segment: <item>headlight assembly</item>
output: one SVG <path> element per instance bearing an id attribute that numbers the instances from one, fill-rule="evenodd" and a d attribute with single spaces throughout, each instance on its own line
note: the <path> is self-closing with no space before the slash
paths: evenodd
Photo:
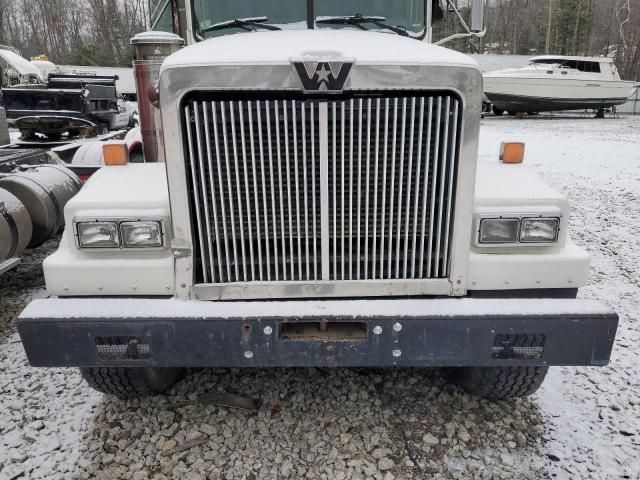
<path id="1" fill-rule="evenodd" d="M 162 246 L 162 234 L 160 222 L 147 222 L 124 222 L 120 224 L 123 248 L 144 248 L 153 247 L 157 248 Z"/>
<path id="2" fill-rule="evenodd" d="M 75 219 L 74 223 L 78 249 L 158 249 L 164 247 L 165 242 L 163 222 L 159 220 L 143 219 L 91 219 Z"/>
<path id="3" fill-rule="evenodd" d="M 545 246 L 556 244 L 560 239 L 562 212 L 558 209 L 542 207 L 541 211 L 533 211 L 524 213 L 518 209 L 487 209 L 476 215 L 476 231 L 475 244 L 479 247 L 522 247 Z"/>
<path id="4" fill-rule="evenodd" d="M 520 243 L 553 243 L 557 241 L 559 232 L 559 218 L 527 218 L 522 220 L 520 231 Z"/>
<path id="5" fill-rule="evenodd" d="M 120 245 L 120 240 L 117 222 L 87 222 L 77 224 L 78 245 L 82 248 L 118 248 Z"/>
<path id="6" fill-rule="evenodd" d="M 517 243 L 520 220 L 516 218 L 501 218 L 497 219 L 482 219 L 480 227 L 479 243 L 484 244 L 504 244 Z"/>

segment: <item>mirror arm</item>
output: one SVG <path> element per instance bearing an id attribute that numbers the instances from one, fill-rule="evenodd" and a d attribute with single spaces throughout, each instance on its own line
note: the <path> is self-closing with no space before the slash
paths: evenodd
<path id="1" fill-rule="evenodd" d="M 486 28 L 481 32 L 477 32 L 459 33 L 451 35 L 434 43 L 434 45 L 441 45 L 455 39 L 464 38 L 472 38 L 470 37 L 479 38 L 483 38 L 486 33 Z"/>

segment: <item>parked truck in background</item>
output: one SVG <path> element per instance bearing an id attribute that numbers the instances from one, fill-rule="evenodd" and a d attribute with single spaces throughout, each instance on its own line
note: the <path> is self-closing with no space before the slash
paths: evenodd
<path id="1" fill-rule="evenodd" d="M 300 366 L 363 367 L 450 367 L 451 377 L 469 392 L 494 399 L 522 396 L 536 392 L 551 365 L 604 366 L 609 360 L 619 319 L 606 305 L 576 298 L 578 289 L 587 284 L 590 256 L 572 242 L 569 230 L 570 202 L 519 164 L 477 161 L 483 78 L 476 63 L 467 56 L 429 43 L 434 4 L 431 0 L 365 0 L 252 1 L 194 0 L 152 3 L 154 29 L 167 28 L 172 34 L 148 33 L 136 40 L 161 67 L 156 85 L 137 93 L 154 104 L 155 129 L 141 128 L 155 146 L 153 159 L 145 142 L 146 164 L 128 164 L 117 143 L 105 151 L 105 166 L 66 207 L 66 228 L 58 251 L 43 262 L 49 298 L 32 302 L 19 318 L 18 328 L 31 365 L 45 367 L 79 367 L 90 386 L 111 395 L 132 396 L 163 392 L 178 380 L 186 367 L 277 367 Z M 482 31 L 482 1 L 475 1 L 470 31 Z M 166 50 L 178 50 L 165 59 L 160 56 Z"/>

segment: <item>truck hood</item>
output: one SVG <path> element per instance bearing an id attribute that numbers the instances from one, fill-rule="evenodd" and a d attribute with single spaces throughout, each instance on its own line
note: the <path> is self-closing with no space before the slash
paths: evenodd
<path id="1" fill-rule="evenodd" d="M 323 29 L 325 30 L 297 30 L 241 33 L 210 39 L 183 49 L 169 57 L 164 63 L 163 69 L 188 66 L 219 65 L 278 65 L 289 64 L 292 58 L 308 55 L 328 53 L 345 58 L 352 58 L 360 65 L 438 65 L 472 67 L 478 68 L 477 62 L 461 53 L 413 39 L 386 33 Z"/>

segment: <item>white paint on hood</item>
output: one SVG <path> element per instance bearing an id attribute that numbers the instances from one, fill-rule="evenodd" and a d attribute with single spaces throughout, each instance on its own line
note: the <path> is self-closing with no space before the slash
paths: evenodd
<path id="1" fill-rule="evenodd" d="M 477 63 L 467 55 L 413 39 L 385 33 L 344 30 L 292 30 L 284 31 L 256 32 L 230 35 L 207 40 L 183 49 L 169 57 L 163 64 L 163 69 L 180 66 L 211 65 L 276 65 L 289 64 L 291 58 L 313 54 L 330 52 L 346 58 L 354 58 L 357 64 L 384 65 L 452 65 L 478 68 Z"/>

